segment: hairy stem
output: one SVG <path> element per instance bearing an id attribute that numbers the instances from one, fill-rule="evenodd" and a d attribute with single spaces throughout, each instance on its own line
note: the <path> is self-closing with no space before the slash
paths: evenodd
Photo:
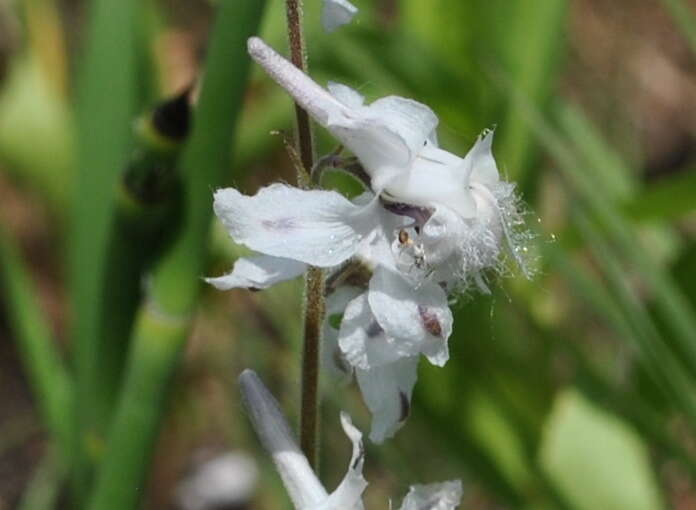
<path id="1" fill-rule="evenodd" d="M 318 392 L 321 333 L 324 314 L 324 274 L 320 268 L 310 267 L 306 274 L 305 291 L 304 341 L 303 345 L 300 438 L 301 448 L 315 471 L 318 464 L 318 426 L 319 404 Z M 312 186 L 306 178 L 314 167 L 314 153 L 312 132 L 308 114 L 296 103 L 297 134 L 296 139 L 302 168 L 298 175 L 299 184 L 304 187 Z M 291 61 L 297 67 L 306 73 L 306 57 L 302 27 L 302 0 L 286 0 L 286 10 Z"/>

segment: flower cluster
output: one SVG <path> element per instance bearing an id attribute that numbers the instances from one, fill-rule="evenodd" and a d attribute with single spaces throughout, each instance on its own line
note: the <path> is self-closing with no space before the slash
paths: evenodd
<path id="1" fill-rule="evenodd" d="M 492 152 L 493 131 L 484 131 L 464 159 L 438 147 L 436 132 L 438 119 L 429 107 L 410 99 L 390 95 L 366 105 L 363 97 L 348 86 L 332 83 L 325 90 L 257 37 L 248 41 L 249 54 L 320 124 L 333 134 L 356 157 L 343 159 L 331 154 L 328 163 L 354 175 L 365 187 L 364 193 L 351 201 L 335 191 L 300 189 L 283 184 L 273 184 L 248 197 L 231 187 L 215 192 L 214 209 L 234 240 L 260 254 L 238 260 L 230 274 L 207 280 L 220 289 L 243 288 L 261 289 L 301 275 L 309 265 L 327 269 L 327 318 L 323 348 L 325 364 L 355 375 L 373 419 L 370 438 L 377 443 L 393 435 L 408 415 L 421 354 L 433 365 L 443 366 L 449 358 L 447 342 L 452 330 L 453 317 L 448 305 L 450 296 L 473 285 L 487 292 L 485 271 L 499 267 L 502 249 L 506 243 L 516 255 L 514 226 L 520 222 L 513 185 L 501 180 Z"/>
<path id="2" fill-rule="evenodd" d="M 364 461 L 364 450 L 361 431 L 354 427 L 348 415 L 341 412 L 341 423 L 344 431 L 353 444 L 352 455 L 345 477 L 336 489 L 329 494 L 316 476 L 297 444 L 276 400 L 253 371 L 245 369 L 239 379 L 245 403 L 255 430 L 261 442 L 272 458 L 295 508 L 303 510 L 363 510 L 362 494 L 367 485 L 362 473 Z M 403 501 L 400 510 L 453 510 L 459 504 L 462 494 L 461 481 L 449 481 L 441 483 L 412 486 Z"/>

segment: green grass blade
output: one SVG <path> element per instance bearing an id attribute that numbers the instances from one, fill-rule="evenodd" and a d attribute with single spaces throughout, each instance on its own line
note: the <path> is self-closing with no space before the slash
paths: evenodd
<path id="1" fill-rule="evenodd" d="M 696 314 L 683 294 L 663 268 L 653 260 L 640 244 L 634 228 L 615 205 L 604 195 L 601 189 L 589 177 L 576 154 L 569 145 L 549 124 L 541 113 L 529 101 L 525 96 L 514 88 L 507 77 L 499 73 L 498 78 L 509 93 L 514 104 L 520 111 L 541 143 L 546 147 L 550 154 L 559 163 L 559 168 L 579 197 L 604 231 L 606 236 L 616 245 L 621 254 L 653 292 L 656 309 L 672 332 L 685 364 L 692 372 L 696 374 Z"/>
<path id="2" fill-rule="evenodd" d="M 111 428 L 106 454 L 89 502 L 91 510 L 135 508 L 142 492 L 141 488 L 148 466 L 159 423 L 163 415 L 170 382 L 189 331 L 199 291 L 212 213 L 212 190 L 222 182 L 230 161 L 230 146 L 236 121 L 242 105 L 249 63 L 246 53 L 246 39 L 257 31 L 264 3 L 257 0 L 225 0 L 218 5 L 219 11 L 213 31 L 198 108 L 194 118 L 194 130 L 182 156 L 180 165 L 184 181 L 184 209 L 182 230 L 170 249 L 154 267 L 150 292 L 138 313 L 123 391 Z"/>
<path id="3" fill-rule="evenodd" d="M 646 310 L 629 287 L 626 278 L 626 273 L 610 248 L 586 217 L 577 212 L 575 219 L 579 229 L 586 239 L 586 244 L 591 250 L 595 258 L 600 264 L 609 284 L 634 331 L 634 336 L 639 353 L 644 359 L 646 367 L 661 389 L 665 391 L 675 403 L 677 402 L 696 428 L 696 400 L 694 396 L 694 381 L 685 370 L 680 361 L 660 337 L 659 332 Z"/>
<path id="4" fill-rule="evenodd" d="M 73 315 L 73 344 L 76 372 L 76 402 L 86 403 L 76 408 L 74 481 L 76 498 L 85 493 L 88 480 L 89 427 L 95 407 L 88 405 L 90 398 L 100 381 L 97 360 L 99 349 L 99 318 L 102 314 L 102 298 L 107 247 L 114 210 L 114 194 L 117 177 L 127 162 L 131 123 L 136 100 L 135 77 L 136 56 L 135 49 L 137 13 L 139 3 L 135 0 L 94 0 L 91 4 L 89 23 L 79 73 L 77 109 L 78 171 L 73 203 L 72 232 L 69 249 L 69 281 L 72 295 Z"/>
<path id="5" fill-rule="evenodd" d="M 556 82 L 555 78 L 564 46 L 564 29 L 566 22 L 567 2 L 563 0 L 539 0 L 532 3 L 521 1 L 516 3 L 515 22 L 508 37 L 507 68 L 517 90 L 541 108 L 548 104 L 548 99 Z M 513 106 L 507 108 L 507 114 L 500 126 L 501 136 L 499 143 L 500 162 L 511 177 L 516 180 L 523 178 L 522 188 L 527 189 L 527 179 L 533 179 L 533 175 L 527 175 L 536 142 L 521 112 Z"/>
<path id="6" fill-rule="evenodd" d="M 623 209 L 628 217 L 639 221 L 660 220 L 674 220 L 696 210 L 696 168 L 690 168 L 674 175 L 666 176 L 655 182 L 651 182 L 649 186 L 627 203 Z"/>
<path id="7" fill-rule="evenodd" d="M 69 453 L 68 446 L 71 422 L 70 417 L 72 390 L 72 383 L 59 353 L 48 323 L 40 308 L 28 268 L 24 265 L 18 250 L 10 236 L 4 229 L 0 229 L 0 275 L 9 321 L 26 374 L 38 405 L 39 410 L 62 454 Z"/>

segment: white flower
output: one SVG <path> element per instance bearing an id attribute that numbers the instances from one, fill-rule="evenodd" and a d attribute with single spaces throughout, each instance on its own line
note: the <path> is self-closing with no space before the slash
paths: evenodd
<path id="1" fill-rule="evenodd" d="M 240 384 L 245 403 L 255 430 L 262 444 L 272 457 L 294 507 L 299 510 L 363 510 L 362 494 L 367 485 L 362 473 L 364 461 L 364 450 L 361 432 L 353 426 L 349 416 L 345 413 L 341 413 L 341 424 L 353 446 L 352 455 L 346 475 L 337 488 L 330 495 L 312 470 L 307 459 L 300 450 L 276 400 L 253 371 L 245 370 L 239 377 Z M 452 510 L 459 505 L 462 493 L 460 481 L 450 481 L 445 483 L 411 487 L 401 506 L 401 510 Z"/>
<path id="2" fill-rule="evenodd" d="M 255 196 L 246 196 L 231 188 L 216 191 L 213 208 L 235 240 L 260 254 L 238 260 L 230 274 L 207 280 L 221 289 L 240 287 L 262 289 L 302 274 L 308 265 L 329 268 L 329 322 L 326 326 L 325 360 L 339 371 L 354 373 L 373 418 L 370 438 L 378 443 L 393 435 L 408 415 L 420 354 L 439 367 L 449 360 L 447 341 L 453 328 L 447 296 L 473 284 L 487 292 L 484 271 L 498 267 L 503 238 L 513 245 L 515 233 L 508 227 L 519 219 L 512 185 L 500 180 L 492 151 L 493 132 L 485 132 L 463 159 L 439 148 L 436 139 L 437 116 L 426 106 L 409 99 L 389 96 L 366 106 L 361 95 L 344 85 L 331 84 L 326 91 L 259 39 L 251 38 L 248 43 L 250 55 L 304 108 L 358 157 L 363 169 L 356 175 L 370 189 L 352 201 L 333 191 L 299 189 L 279 183 L 263 188 Z"/>
<path id="3" fill-rule="evenodd" d="M 365 400 L 374 417 L 371 439 L 380 442 L 394 434 L 408 414 L 419 356 L 423 353 L 434 365 L 443 366 L 449 357 L 447 340 L 451 332 L 452 318 L 446 293 L 441 286 L 426 279 L 417 281 L 399 270 L 392 246 L 410 220 L 383 208 L 380 201 L 369 191 L 352 202 L 334 191 L 304 190 L 281 184 L 272 184 L 250 198 L 231 188 L 216 191 L 213 208 L 235 241 L 264 254 L 238 260 L 230 274 L 206 280 L 220 289 L 240 287 L 262 289 L 279 282 L 297 277 L 306 269 L 307 264 L 334 269 L 334 275 L 343 279 L 329 296 L 329 314 L 344 314 L 339 331 L 327 328 L 328 335 L 323 349 L 338 363 L 329 363 L 350 372 L 354 368 Z M 346 278 L 347 272 L 356 268 L 366 273 L 359 278 Z"/>
<path id="4" fill-rule="evenodd" d="M 324 0 L 321 17 L 322 24 L 325 30 L 330 33 L 342 26 L 349 23 L 357 13 L 358 9 L 352 3 L 347 0 Z"/>
<path id="5" fill-rule="evenodd" d="M 452 290 L 457 281 L 472 280 L 486 291 L 480 272 L 497 265 L 504 237 L 511 243 L 508 225 L 517 221 L 518 214 L 512 185 L 501 180 L 492 152 L 493 131 L 484 132 L 464 159 L 438 147 L 436 133 L 438 119 L 429 107 L 410 99 L 394 96 L 379 99 L 366 106 L 360 94 L 344 85 L 330 83 L 327 91 L 258 38 L 253 37 L 248 40 L 249 53 L 266 71 L 283 88 L 315 119 L 356 155 L 370 178 L 372 190 L 384 200 L 393 202 L 393 210 L 410 207 L 415 220 L 401 249 L 401 259 L 425 274 L 436 273 L 437 281 Z"/>

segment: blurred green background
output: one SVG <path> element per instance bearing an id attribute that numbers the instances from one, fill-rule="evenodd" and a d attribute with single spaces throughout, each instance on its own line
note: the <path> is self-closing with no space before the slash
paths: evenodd
<path id="1" fill-rule="evenodd" d="M 395 93 L 428 104 L 440 116 L 440 145 L 462 156 L 484 128 L 497 126 L 494 152 L 502 173 L 519 186 L 535 236 L 530 257 L 536 273 L 530 280 L 514 271 L 496 281 L 492 295 L 465 295 L 457 301 L 450 361 L 443 370 L 421 362 L 411 418 L 394 439 L 379 447 L 367 444 L 367 508 L 386 508 L 389 497 L 397 504 L 410 484 L 463 478 L 465 509 L 696 509 L 696 55 L 696 2 L 679 0 L 353 0 L 361 10 L 353 23 L 328 36 L 319 26 L 320 0 L 305 0 L 305 22 L 310 72 L 320 83 L 337 80 L 356 88 L 370 100 Z M 258 31 L 274 48 L 286 49 L 283 1 L 241 0 L 94 0 L 0 0 L 0 306 L 0 508 L 182 508 L 176 488 L 208 459 L 230 450 L 248 453 L 259 465 L 258 487 L 247 502 L 231 508 L 290 508 L 268 457 L 261 450 L 240 405 L 235 379 L 244 367 L 257 369 L 295 425 L 299 403 L 302 282 L 290 282 L 262 292 L 218 292 L 202 285 L 201 276 L 222 274 L 241 253 L 211 216 L 212 190 L 230 184 L 248 193 L 279 179 L 294 183 L 294 172 L 283 141 L 294 125 L 292 103 L 244 54 L 243 40 Z M 337 417 L 343 408 L 365 433 L 370 419 L 353 384 L 341 388 L 324 379 L 321 478 L 330 489 L 341 480 L 351 454 Z M 181 151 L 144 134 L 136 122 L 156 104 L 192 85 L 204 71 L 203 86 L 196 86 L 193 128 Z M 135 204 L 118 183 L 143 153 L 154 153 L 157 165 L 179 169 L 164 202 Z M 328 153 L 336 144 L 318 128 L 318 153 Z M 330 185 L 347 189 L 338 177 Z"/>

